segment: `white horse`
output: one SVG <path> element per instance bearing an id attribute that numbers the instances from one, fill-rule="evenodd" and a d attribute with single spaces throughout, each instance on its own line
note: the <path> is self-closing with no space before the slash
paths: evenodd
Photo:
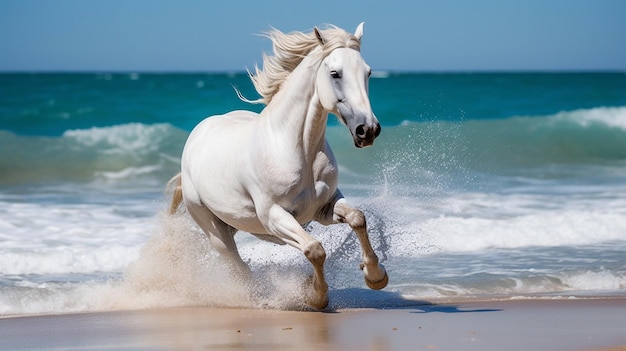
<path id="1" fill-rule="evenodd" d="M 333 26 L 307 34 L 299 32 L 285 34 L 273 28 L 267 35 L 273 42 L 274 56 L 264 56 L 263 71 L 255 66 L 255 74 L 249 74 L 257 91 L 263 98 L 253 101 L 245 101 L 267 104 L 260 114 L 247 111 L 233 111 L 224 115 L 209 117 L 196 126 L 189 136 L 182 155 L 181 170 L 169 183 L 173 196 L 170 213 L 174 214 L 183 201 L 191 216 L 209 237 L 213 246 L 236 272 L 245 276 L 251 273 L 237 251 L 234 235 L 239 229 L 262 239 L 280 244 L 288 244 L 302 251 L 314 267 L 313 290 L 304 300 L 312 307 L 322 309 L 328 305 L 328 286 L 325 280 L 323 267 L 326 256 L 323 246 L 303 229 L 302 224 L 313 221 L 327 225 L 335 223 L 348 223 L 357 235 L 363 251 L 362 269 L 368 286 L 373 289 L 382 289 L 388 284 L 388 276 L 371 246 L 363 213 L 347 204 L 337 186 L 338 166 L 325 137 L 328 113 L 336 114 L 350 130 L 355 146 L 360 148 L 371 145 L 382 129 L 371 109 L 368 94 L 368 78 L 371 71 L 359 52 L 363 28 L 362 22 L 353 35 Z"/>

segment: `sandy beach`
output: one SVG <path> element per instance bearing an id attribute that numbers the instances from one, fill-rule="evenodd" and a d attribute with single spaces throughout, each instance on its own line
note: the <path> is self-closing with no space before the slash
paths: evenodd
<path id="1" fill-rule="evenodd" d="M 264 350 L 524 350 L 626 350 L 626 299 L 619 298 L 537 299 L 420 304 L 400 308 L 380 309 L 344 309 L 322 312 L 302 312 L 258 309 L 228 309 L 201 307 L 54 315 L 5 317 L 0 320 L 0 350 L 128 350 L 139 349 L 162 350 L 241 350 L 245 349 Z"/>

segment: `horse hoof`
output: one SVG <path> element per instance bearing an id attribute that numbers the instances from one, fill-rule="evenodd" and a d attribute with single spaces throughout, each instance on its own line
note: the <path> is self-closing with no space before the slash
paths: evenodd
<path id="1" fill-rule="evenodd" d="M 365 277 L 365 281 L 367 285 L 370 289 L 376 290 L 380 290 L 386 287 L 388 283 L 388 275 L 386 271 L 385 272 L 384 277 L 381 279 L 377 281 L 371 281 L 366 278 L 368 277 Z"/>
<path id="2" fill-rule="evenodd" d="M 328 306 L 329 302 L 328 296 L 326 296 L 323 300 L 319 301 L 307 301 L 307 305 L 314 310 L 319 310 L 319 311 L 323 310 Z"/>

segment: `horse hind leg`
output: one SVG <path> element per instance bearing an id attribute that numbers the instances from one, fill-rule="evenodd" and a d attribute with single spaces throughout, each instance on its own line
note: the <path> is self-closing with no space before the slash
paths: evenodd
<path id="1" fill-rule="evenodd" d="M 190 214 L 194 220 L 201 228 L 209 238 L 212 245 L 228 265 L 235 276 L 246 282 L 250 282 L 251 272 L 249 266 L 243 261 L 238 251 L 234 237 L 237 230 L 223 222 L 218 218 L 208 209 L 201 205 L 188 205 L 187 207 Z"/>

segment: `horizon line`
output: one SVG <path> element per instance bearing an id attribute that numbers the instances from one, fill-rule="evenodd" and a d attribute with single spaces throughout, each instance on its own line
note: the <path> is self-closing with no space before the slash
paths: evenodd
<path id="1" fill-rule="evenodd" d="M 514 74 L 518 73 L 523 74 L 541 73 L 545 74 L 602 73 L 622 73 L 626 74 L 626 68 L 622 69 L 595 69 L 590 69 L 463 69 L 433 70 L 381 69 L 372 71 L 372 78 L 384 78 L 389 75 L 414 74 Z M 248 75 L 247 70 L 197 70 L 193 69 L 187 70 L 170 70 L 166 69 L 162 70 L 141 69 L 137 70 L 117 69 L 106 70 L 94 69 L 77 70 L 53 69 L 31 70 L 4 70 L 0 69 L 0 74 L 105 74 L 181 74 L 236 75 Z"/>

